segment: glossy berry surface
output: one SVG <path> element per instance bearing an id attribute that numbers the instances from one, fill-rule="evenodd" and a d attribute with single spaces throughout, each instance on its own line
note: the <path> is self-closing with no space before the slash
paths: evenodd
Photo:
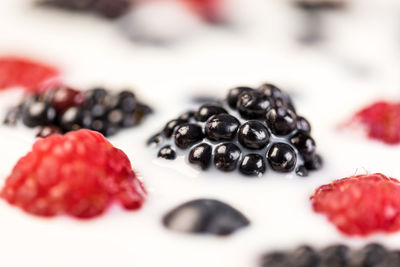
<path id="1" fill-rule="evenodd" d="M 375 243 L 371 243 L 364 246 L 364 247 L 352 249 L 343 244 L 336 244 L 323 248 L 315 248 L 308 246 L 304 246 L 291 250 L 272 251 L 262 256 L 260 262 L 260 267 L 392 267 L 399 266 L 400 260 L 400 251 L 396 250 L 390 250 L 379 244 Z"/>
<path id="2" fill-rule="evenodd" d="M 115 134 L 121 129 L 135 126 L 139 124 L 146 116 L 152 112 L 150 108 L 137 100 L 134 94 L 128 91 L 123 91 L 117 94 L 114 94 L 102 88 L 96 88 L 86 91 L 79 91 L 63 85 L 55 85 L 42 92 L 28 95 L 18 107 L 11 108 L 5 118 L 4 123 L 10 125 L 15 125 L 17 120 L 21 119 L 24 124 L 29 127 L 46 126 L 59 128 L 64 133 L 83 128 L 97 131 L 106 136 L 110 136 Z"/>
<path id="3" fill-rule="evenodd" d="M 220 236 L 225 236 L 230 235 L 239 230 L 249 225 L 250 221 L 239 211 L 227 204 L 217 200 L 211 199 L 199 199 L 190 201 L 178 206 L 166 214 L 163 219 L 164 226 L 171 230 L 188 233 L 199 234 L 208 234 Z"/>
<path id="4" fill-rule="evenodd" d="M 126 155 L 120 150 L 114 147 L 99 133 L 88 130 L 80 130 L 63 135 L 53 135 L 36 141 L 31 151 L 17 162 L 1 190 L 1 197 L 11 204 L 18 207 L 31 214 L 42 216 L 52 216 L 66 214 L 81 218 L 90 218 L 101 214 L 113 203 L 117 203 L 129 210 L 134 210 L 141 207 L 145 199 L 145 192 L 141 183 L 137 178 Z"/>
<path id="5" fill-rule="evenodd" d="M 400 183 L 395 179 L 386 176 L 382 174 L 376 173 L 377 174 L 353 176 L 334 181 L 330 184 L 324 185 L 318 188 L 311 197 L 311 203 L 315 212 L 323 214 L 344 234 L 351 236 L 365 236 L 379 232 L 391 233 L 400 230 Z"/>
<path id="6" fill-rule="evenodd" d="M 158 154 L 164 146 L 168 145 L 185 155 L 185 162 L 201 169 L 215 168 L 224 172 L 231 172 L 235 171 L 246 176 L 261 176 L 269 170 L 282 173 L 287 173 L 291 172 L 302 177 L 308 176 L 309 172 L 321 168 L 323 162 L 321 157 L 317 152 L 315 140 L 311 137 L 311 127 L 309 122 L 303 117 L 297 114 L 291 99 L 287 93 L 271 84 L 264 84 L 255 89 L 248 87 L 236 87 L 228 91 L 226 99 L 222 100 L 215 99 L 202 101 L 198 108 L 190 109 L 166 123 L 162 129 L 148 140 L 147 145 L 157 148 Z"/>
<path id="7" fill-rule="evenodd" d="M 167 145 L 160 149 L 159 154 L 158 152 L 158 157 L 163 158 L 168 160 L 172 160 L 176 158 L 176 153 L 174 149 L 171 146 Z"/>

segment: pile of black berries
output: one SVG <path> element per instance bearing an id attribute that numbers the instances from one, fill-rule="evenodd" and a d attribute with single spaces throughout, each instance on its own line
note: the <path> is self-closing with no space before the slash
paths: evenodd
<path id="1" fill-rule="evenodd" d="M 42 0 L 38 3 L 43 6 L 52 6 L 61 8 L 73 11 L 88 12 L 92 12 L 111 19 L 120 17 L 126 13 L 130 9 L 132 1 L 128 0 Z"/>
<path id="2" fill-rule="evenodd" d="M 314 248 L 307 246 L 302 246 L 292 251 L 277 251 L 269 253 L 263 256 L 261 262 L 261 267 L 391 267 L 400 266 L 400 251 L 396 250 L 392 251 L 388 250 L 380 244 L 371 243 L 360 249 L 351 249 L 344 245 L 333 245 L 321 250 L 315 250 Z"/>
<path id="3" fill-rule="evenodd" d="M 148 106 L 138 101 L 134 94 L 129 91 L 122 91 L 116 94 L 111 93 L 101 87 L 86 91 L 80 91 L 64 86 L 56 86 L 42 93 L 29 95 L 25 98 L 21 104 L 16 107 L 9 110 L 5 118 L 4 123 L 8 125 L 15 125 L 20 118 L 25 126 L 32 127 L 41 127 L 38 136 L 43 137 L 47 136 L 53 133 L 62 133 L 83 128 L 94 130 L 100 132 L 106 136 L 112 135 L 122 128 L 132 127 L 138 125 L 148 114 L 152 112 Z"/>
<path id="4" fill-rule="evenodd" d="M 161 131 L 149 139 L 148 145 L 159 147 L 158 157 L 170 160 L 176 159 L 177 153 L 188 152 L 186 156 L 189 163 L 196 165 L 203 169 L 207 169 L 212 163 L 218 169 L 225 172 L 233 171 L 237 169 L 243 174 L 251 176 L 260 176 L 269 168 L 277 172 L 287 173 L 294 171 L 300 176 L 307 176 L 308 171 L 320 169 L 322 162 L 321 158 L 316 152 L 316 145 L 314 139 L 310 136 L 311 128 L 309 122 L 297 114 L 291 99 L 286 93 L 275 86 L 270 84 L 265 84 L 256 89 L 245 87 L 238 87 L 230 90 L 225 100 L 200 106 L 197 110 L 189 111 L 168 122 Z"/>

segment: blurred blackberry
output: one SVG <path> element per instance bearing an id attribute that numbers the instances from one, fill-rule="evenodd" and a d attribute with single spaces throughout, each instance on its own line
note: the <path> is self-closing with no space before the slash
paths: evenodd
<path id="1" fill-rule="evenodd" d="M 102 16 L 112 19 L 117 18 L 125 14 L 130 9 L 132 1 L 128 0 L 43 0 L 38 2 L 39 5 L 44 6 L 56 7 L 73 11 L 93 12 Z"/>
<path id="2" fill-rule="evenodd" d="M 9 110 L 4 120 L 4 124 L 11 125 L 15 125 L 19 117 L 25 125 L 29 127 L 34 127 L 38 126 L 42 127 L 37 136 L 43 137 L 53 133 L 64 132 L 86 128 L 100 132 L 106 136 L 110 136 L 116 133 L 121 129 L 131 127 L 140 124 L 145 117 L 152 112 L 151 108 L 144 104 L 138 101 L 134 94 L 128 91 L 123 91 L 118 94 L 114 94 L 102 88 L 97 88 L 83 92 L 64 86 L 55 86 L 41 94 L 35 94 L 27 96 L 19 106 Z"/>
<path id="3" fill-rule="evenodd" d="M 323 249 L 317 250 L 314 248 L 307 246 L 302 246 L 294 250 L 284 251 L 274 251 L 266 254 L 261 257 L 260 266 L 263 267 L 396 267 L 400 266 L 400 253 L 398 250 L 390 251 L 381 245 L 373 243 L 367 245 L 360 249 L 351 249 L 345 245 L 341 244 L 336 245 L 332 245 Z"/>
<path id="4" fill-rule="evenodd" d="M 277 172 L 284 173 L 293 172 L 300 176 L 307 176 L 309 171 L 316 170 L 322 167 L 322 159 L 316 152 L 316 143 L 310 134 L 311 127 L 308 121 L 303 117 L 298 115 L 289 94 L 271 84 L 264 84 L 256 89 L 245 87 L 237 87 L 230 90 L 225 100 L 202 104 L 195 110 L 188 111 L 168 122 L 163 129 L 149 140 L 148 144 L 157 148 L 160 152 L 167 145 L 179 154 L 184 154 L 189 163 L 202 169 L 207 169 L 212 164 L 221 171 L 225 172 L 238 171 L 247 176 L 261 176 L 270 169 Z"/>

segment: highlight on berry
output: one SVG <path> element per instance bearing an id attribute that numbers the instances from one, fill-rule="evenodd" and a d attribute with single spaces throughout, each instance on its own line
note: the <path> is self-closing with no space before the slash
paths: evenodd
<path id="1" fill-rule="evenodd" d="M 280 173 L 295 173 L 299 176 L 307 176 L 309 171 L 317 170 L 322 167 L 322 159 L 316 151 L 316 143 L 311 136 L 311 126 L 307 119 L 298 114 L 288 93 L 271 84 L 264 84 L 257 88 L 243 87 L 236 87 L 229 90 L 225 99 L 202 104 L 196 109 L 190 110 L 171 120 L 157 133 L 148 140 L 147 145 L 158 149 L 158 157 L 168 160 L 175 160 L 178 155 L 184 155 L 188 163 L 203 170 L 213 167 L 224 172 L 231 172 L 236 170 L 245 175 L 251 177 L 261 176 L 269 170 Z"/>

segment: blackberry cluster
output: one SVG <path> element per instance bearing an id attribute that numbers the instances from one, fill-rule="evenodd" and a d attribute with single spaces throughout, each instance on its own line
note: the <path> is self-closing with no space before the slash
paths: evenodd
<path id="1" fill-rule="evenodd" d="M 202 169 L 206 169 L 213 163 L 218 170 L 229 172 L 238 169 L 242 173 L 249 176 L 260 176 L 270 167 L 273 171 L 285 173 L 294 171 L 300 176 L 308 176 L 308 171 L 320 169 L 323 160 L 316 152 L 316 144 L 310 133 L 312 128 L 307 120 L 297 114 L 290 97 L 284 92 L 272 84 L 264 84 L 256 89 L 245 87 L 237 87 L 230 90 L 225 100 L 200 106 L 197 110 L 189 111 L 168 122 L 160 133 L 156 134 L 148 140 L 148 145 L 159 147 L 158 157 L 174 161 L 178 153 L 187 153 L 188 162 Z"/>
<path id="2" fill-rule="evenodd" d="M 400 251 L 396 250 L 390 251 L 381 245 L 373 243 L 357 250 L 352 250 L 344 245 L 333 245 L 321 250 L 316 250 L 308 246 L 303 246 L 289 252 L 283 251 L 278 251 L 266 254 L 262 257 L 261 264 L 262 267 L 396 267 L 400 266 Z"/>
<path id="3" fill-rule="evenodd" d="M 15 125 L 20 118 L 25 126 L 32 127 L 41 127 L 37 136 L 44 137 L 54 133 L 63 133 L 84 128 L 94 130 L 99 132 L 106 136 L 114 135 L 119 129 L 135 126 L 140 123 L 151 111 L 149 107 L 138 101 L 134 94 L 129 91 L 122 91 L 117 94 L 113 94 L 102 88 L 97 88 L 87 91 L 78 91 L 68 87 L 62 86 L 57 86 L 45 91 L 44 93 L 28 95 L 21 104 L 9 110 L 5 118 L 4 123 L 8 125 Z"/>
<path id="4" fill-rule="evenodd" d="M 40 5 L 51 6 L 57 7 L 74 11 L 80 11 L 93 12 L 100 15 L 111 19 L 120 17 L 124 14 L 130 9 L 132 1 L 128 0 L 43 0 L 38 2 Z"/>

